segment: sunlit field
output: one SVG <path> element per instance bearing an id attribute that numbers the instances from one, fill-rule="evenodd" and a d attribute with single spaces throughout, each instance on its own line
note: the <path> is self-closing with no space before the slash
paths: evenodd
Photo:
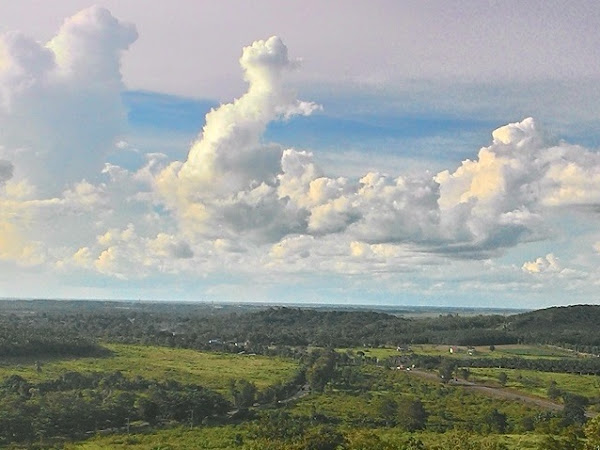
<path id="1" fill-rule="evenodd" d="M 32 382 L 37 382 L 58 377 L 65 372 L 74 371 L 83 373 L 94 372 L 109 372 L 120 371 L 124 376 L 132 378 L 138 376 L 151 380 L 162 381 L 169 379 L 188 384 L 198 384 L 225 393 L 230 380 L 245 379 L 254 383 L 259 389 L 289 379 L 297 369 L 297 363 L 280 358 L 273 358 L 256 355 L 243 355 L 202 352 L 188 349 L 177 349 L 153 346 L 114 344 L 106 344 L 112 355 L 101 358 L 78 358 L 41 360 L 41 371 L 36 370 L 35 360 L 30 358 L 24 359 L 11 359 L 0 362 L 0 379 L 16 374 Z"/>
<path id="2" fill-rule="evenodd" d="M 362 352 L 368 357 L 372 357 L 382 359 L 392 356 L 396 356 L 407 353 L 412 353 L 433 356 L 444 356 L 457 358 L 478 357 L 498 358 L 507 357 L 533 358 L 537 359 L 544 358 L 574 358 L 579 357 L 577 353 L 569 350 L 551 346 L 535 345 L 498 345 L 493 347 L 493 351 L 489 346 L 476 346 L 472 347 L 462 346 L 454 346 L 450 344 L 437 345 L 433 344 L 416 344 L 404 346 L 400 350 L 397 348 L 367 348 L 357 347 L 349 349 L 338 349 L 339 352 L 351 351 L 355 353 Z"/>

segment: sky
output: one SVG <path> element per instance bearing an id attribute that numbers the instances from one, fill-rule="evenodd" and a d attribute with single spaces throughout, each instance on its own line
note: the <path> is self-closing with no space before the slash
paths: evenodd
<path id="1" fill-rule="evenodd" d="M 139 0 L 107 0 L 97 6 L 81 0 L 34 1 L 0 2 L 0 298 L 59 298 L 457 306 L 532 308 L 579 303 L 600 304 L 600 108 L 600 3 L 593 1 L 312 1 L 202 2 L 182 0 L 149 3 Z"/>

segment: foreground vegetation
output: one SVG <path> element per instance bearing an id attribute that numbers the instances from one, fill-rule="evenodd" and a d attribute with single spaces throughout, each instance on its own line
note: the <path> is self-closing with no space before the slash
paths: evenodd
<path id="1" fill-rule="evenodd" d="M 600 419 L 594 417 L 600 403 L 600 359 L 594 356 L 598 343 L 590 336 L 576 340 L 567 330 L 584 330 L 598 313 L 594 307 L 574 307 L 509 316 L 444 316 L 409 319 L 377 312 L 219 307 L 187 305 L 33 302 L 1 303 L 0 309 L 0 446 L 9 448 L 132 449 L 218 448 L 271 449 L 591 449 L 600 444 Z M 548 333 L 547 324 L 560 322 L 556 336 Z"/>

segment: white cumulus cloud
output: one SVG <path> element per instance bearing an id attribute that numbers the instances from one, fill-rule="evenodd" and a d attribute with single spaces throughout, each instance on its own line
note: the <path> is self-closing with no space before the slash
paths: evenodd
<path id="1" fill-rule="evenodd" d="M 486 259 L 521 243 L 544 239 L 550 236 L 545 214 L 555 206 L 596 205 L 599 198 L 600 156 L 582 147 L 549 140 L 531 117 L 493 130 L 491 145 L 481 148 L 475 159 L 463 161 L 455 170 L 446 170 L 435 175 L 407 176 L 371 172 L 358 179 L 326 176 L 316 164 L 311 152 L 264 143 L 262 137 L 268 123 L 295 114 L 310 114 L 318 106 L 297 100 L 294 93 L 286 89 L 285 74 L 298 64 L 288 58 L 287 49 L 279 38 L 273 37 L 244 48 L 240 63 L 250 87 L 243 96 L 210 112 L 206 117 L 206 125 L 184 162 L 173 162 L 156 175 L 155 184 L 162 200 L 178 219 L 181 231 L 187 238 L 198 241 L 208 238 L 260 243 L 278 242 L 288 236 L 322 236 L 341 233 L 348 240 L 370 244 L 402 244 L 417 252 L 464 258 Z"/>
<path id="2" fill-rule="evenodd" d="M 550 253 L 543 257 L 540 257 L 533 261 L 525 262 L 522 267 L 522 270 L 529 273 L 545 273 L 549 272 L 556 273 L 560 272 L 562 269 L 557 258 L 554 254 Z"/>
<path id="3" fill-rule="evenodd" d="M 106 9 L 95 6 L 82 11 L 66 20 L 55 37 L 44 45 L 18 32 L 11 32 L 0 36 L 0 159 L 10 161 L 14 167 L 14 177 L 27 180 L 37 187 L 41 195 L 56 195 L 69 183 L 96 178 L 102 168 L 107 151 L 123 128 L 125 116 L 120 96 L 123 87 L 120 70 L 120 56 L 138 37 L 134 26 L 117 21 Z"/>
<path id="4" fill-rule="evenodd" d="M 278 197 L 275 187 L 281 168 L 282 147 L 262 142 L 262 134 L 270 121 L 299 114 L 307 115 L 319 108 L 315 104 L 297 100 L 294 92 L 285 86 L 284 74 L 297 66 L 297 61 L 289 59 L 287 49 L 280 38 L 272 37 L 264 41 L 257 41 L 244 49 L 240 61 L 245 77 L 249 84 L 248 91 L 238 99 L 213 110 L 206 117 L 206 123 L 197 141 L 192 145 L 186 161 L 173 163 L 160 173 L 155 181 L 168 206 L 195 230 L 202 224 L 205 232 L 217 225 L 236 233 L 266 227 L 275 237 L 297 227 L 296 221 L 301 220 L 286 211 L 286 202 Z M 277 227 L 283 227 L 284 231 L 278 231 Z"/>

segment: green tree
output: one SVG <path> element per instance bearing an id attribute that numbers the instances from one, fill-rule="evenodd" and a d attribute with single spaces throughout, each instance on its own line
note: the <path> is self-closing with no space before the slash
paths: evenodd
<path id="1" fill-rule="evenodd" d="M 552 380 L 549 385 L 548 389 L 547 390 L 547 394 L 550 399 L 555 400 L 561 396 L 562 395 L 562 391 L 558 388 L 556 381 Z"/>
<path id="2" fill-rule="evenodd" d="M 305 434 L 301 448 L 305 450 L 335 450 L 343 447 L 346 441 L 344 435 L 336 429 L 328 426 L 312 428 Z"/>
<path id="3" fill-rule="evenodd" d="M 533 417 L 529 416 L 524 416 L 521 420 L 521 426 L 524 431 L 533 431 L 535 427 L 535 420 Z"/>
<path id="4" fill-rule="evenodd" d="M 257 389 L 255 384 L 244 379 L 235 381 L 232 380 L 229 387 L 230 389 L 230 393 L 233 399 L 234 406 L 237 408 L 247 408 L 253 405 L 256 401 Z"/>
<path id="5" fill-rule="evenodd" d="M 503 413 L 494 408 L 493 410 L 489 412 L 485 418 L 485 421 L 491 431 L 494 431 L 500 433 L 505 433 L 507 426 L 507 416 Z"/>
<path id="6" fill-rule="evenodd" d="M 600 416 L 597 416 L 587 422 L 584 428 L 584 432 L 586 439 L 585 450 L 596 450 L 600 449 Z"/>
<path id="7" fill-rule="evenodd" d="M 539 443 L 538 448 L 540 450 L 582 450 L 584 447 L 584 443 L 579 439 L 575 433 L 569 433 L 563 437 L 548 435 Z M 597 447 L 590 447 L 591 449 L 595 449 Z"/>
<path id="8" fill-rule="evenodd" d="M 321 393 L 334 374 L 335 362 L 335 352 L 329 352 L 322 355 L 317 358 L 307 372 L 307 381 L 309 382 L 311 389 Z"/>
<path id="9" fill-rule="evenodd" d="M 159 407 L 157 403 L 151 400 L 146 397 L 142 397 L 137 400 L 136 405 L 138 411 L 138 415 L 145 421 L 153 425 L 157 422 L 157 420 L 159 413 Z"/>
<path id="10" fill-rule="evenodd" d="M 262 414 L 254 429 L 256 437 L 268 440 L 292 441 L 297 440 L 303 436 L 307 428 L 307 422 L 304 418 L 293 416 L 286 412 L 280 410 L 276 410 Z"/>
<path id="11" fill-rule="evenodd" d="M 380 416 L 385 422 L 387 426 L 393 426 L 396 424 L 398 416 L 398 404 L 395 399 L 390 396 L 385 396 L 380 398 L 378 404 L 377 408 Z"/>
<path id="12" fill-rule="evenodd" d="M 563 396 L 564 404 L 562 414 L 562 421 L 564 426 L 573 425 L 573 424 L 582 425 L 586 422 L 585 409 L 587 402 L 587 398 L 574 394 L 565 394 Z"/>
<path id="13" fill-rule="evenodd" d="M 439 367 L 439 373 L 440 377 L 444 383 L 448 382 L 452 379 L 454 371 L 456 367 L 456 363 L 448 359 L 444 359 Z"/>
<path id="14" fill-rule="evenodd" d="M 348 450 L 396 450 L 397 447 L 382 440 L 381 438 L 371 431 L 362 430 L 351 434 L 346 437 L 346 446 Z"/>
<path id="15" fill-rule="evenodd" d="M 398 410 L 398 424 L 407 431 L 415 431 L 424 429 L 426 425 L 428 415 L 420 399 L 415 399 L 417 400 L 404 401 L 400 403 Z"/>
<path id="16" fill-rule="evenodd" d="M 507 374 L 504 372 L 500 372 L 498 375 L 498 380 L 501 385 L 504 386 L 506 385 L 508 378 Z"/>
<path id="17" fill-rule="evenodd" d="M 409 437 L 407 441 L 403 443 L 402 449 L 405 450 L 425 450 L 426 448 L 422 441 L 412 436 L 410 437 Z"/>
<path id="18" fill-rule="evenodd" d="M 469 369 L 467 368 L 461 368 L 459 374 L 460 372 L 460 377 L 465 380 L 468 380 L 470 376 L 471 373 Z"/>

